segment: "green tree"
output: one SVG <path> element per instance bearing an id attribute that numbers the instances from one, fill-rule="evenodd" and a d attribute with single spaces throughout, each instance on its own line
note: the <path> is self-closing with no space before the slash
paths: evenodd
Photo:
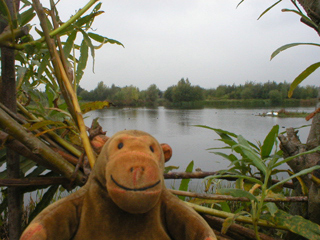
<path id="1" fill-rule="evenodd" d="M 172 98 L 173 102 L 181 102 L 185 101 L 186 102 L 202 100 L 204 99 L 204 94 L 203 89 L 198 86 L 192 86 L 188 79 L 188 77 L 185 81 L 183 77 L 178 83 L 177 85 L 173 87 L 172 92 Z"/>
<path id="2" fill-rule="evenodd" d="M 253 97 L 253 93 L 254 95 L 253 89 L 251 87 L 247 86 L 246 88 L 245 86 L 241 93 L 241 98 L 244 99 L 252 99 Z"/>
<path id="3" fill-rule="evenodd" d="M 272 105 L 280 105 L 283 101 L 282 95 L 280 91 L 276 90 L 271 90 L 269 93 L 269 97 Z"/>
<path id="4" fill-rule="evenodd" d="M 121 91 L 121 88 L 117 86 L 114 84 L 112 84 L 109 92 L 108 99 L 110 101 L 114 101 L 115 96 L 117 93 L 117 92 Z"/>
<path id="5" fill-rule="evenodd" d="M 103 81 L 100 81 L 97 86 L 94 90 L 93 93 L 95 97 L 95 100 L 98 101 L 102 101 L 106 100 L 108 92 L 108 88 L 104 83 Z"/>
<path id="6" fill-rule="evenodd" d="M 139 97 L 139 90 L 138 88 L 131 85 L 123 88 L 115 94 L 114 99 L 116 103 L 116 104 L 120 105 L 133 106 L 137 104 Z"/>
<path id="7" fill-rule="evenodd" d="M 151 84 L 153 85 L 150 85 L 146 91 L 146 98 L 145 100 L 149 103 L 156 103 L 159 97 L 160 91 L 155 84 Z"/>
<path id="8" fill-rule="evenodd" d="M 164 98 L 170 102 L 173 102 L 173 92 L 174 86 L 169 86 L 171 87 L 168 87 L 164 93 Z"/>
<path id="9" fill-rule="evenodd" d="M 219 98 L 223 98 L 227 93 L 227 86 L 225 85 L 219 85 L 216 90 L 216 97 Z"/>

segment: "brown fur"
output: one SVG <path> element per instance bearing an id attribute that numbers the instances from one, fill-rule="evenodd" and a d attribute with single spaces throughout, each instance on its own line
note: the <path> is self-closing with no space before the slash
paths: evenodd
<path id="1" fill-rule="evenodd" d="M 74 193 L 49 206 L 34 219 L 22 235 L 20 240 L 39 239 L 68 239 L 81 240 L 88 239 L 97 240 L 101 239 L 116 240 L 208 240 L 217 239 L 209 226 L 196 212 L 174 196 L 165 188 L 163 174 L 164 162 L 170 159 L 172 152 L 170 146 L 166 144 L 161 145 L 150 135 L 144 132 L 133 130 L 131 131 L 121 131 L 108 140 L 102 150 L 86 185 Z"/>

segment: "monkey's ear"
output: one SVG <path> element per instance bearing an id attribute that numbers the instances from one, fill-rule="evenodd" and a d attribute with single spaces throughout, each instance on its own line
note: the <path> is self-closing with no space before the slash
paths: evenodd
<path id="1" fill-rule="evenodd" d="M 172 155 L 172 149 L 168 144 L 164 143 L 161 144 L 161 146 L 164 153 L 165 161 L 165 162 L 169 161 Z"/>

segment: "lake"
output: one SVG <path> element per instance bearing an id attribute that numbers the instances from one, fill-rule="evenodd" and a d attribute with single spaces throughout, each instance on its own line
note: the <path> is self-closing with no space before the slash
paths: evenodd
<path id="1" fill-rule="evenodd" d="M 154 109 L 144 108 L 126 108 L 122 109 L 110 108 L 90 112 L 86 114 L 85 122 L 87 126 L 91 126 L 92 119 L 99 117 L 99 122 L 105 132 L 107 130 L 107 136 L 111 136 L 118 131 L 126 129 L 136 129 L 148 132 L 152 135 L 161 143 L 167 143 L 173 148 L 173 156 L 166 165 L 180 166 L 177 171 L 184 171 L 189 163 L 194 160 L 194 169 L 199 168 L 204 171 L 215 171 L 227 168 L 230 162 L 206 150 L 209 148 L 224 146 L 221 142 L 216 140 L 219 136 L 214 131 L 194 126 L 195 125 L 206 125 L 214 128 L 218 128 L 241 135 L 252 142 L 263 141 L 266 136 L 273 126 L 277 124 L 280 126 L 280 131 L 284 131 L 289 127 L 299 127 L 307 124 L 311 124 L 311 119 L 308 123 L 304 118 L 288 118 L 266 117 L 256 116 L 271 110 L 280 110 L 278 109 L 216 109 L 212 108 L 196 109 L 167 109 L 163 107 L 159 107 Z M 302 142 L 305 143 L 310 129 L 310 127 L 299 129 L 299 136 Z M 286 108 L 287 111 L 297 111 L 312 112 L 315 108 Z M 284 166 L 285 169 L 289 168 Z"/>

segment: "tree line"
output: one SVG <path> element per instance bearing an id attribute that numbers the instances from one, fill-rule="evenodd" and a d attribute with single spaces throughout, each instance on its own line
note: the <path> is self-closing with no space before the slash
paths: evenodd
<path id="1" fill-rule="evenodd" d="M 141 91 L 136 87 L 132 85 L 123 87 L 119 87 L 113 84 L 109 88 L 103 81 L 99 82 L 96 88 L 90 91 L 88 91 L 80 87 L 78 89 L 78 96 L 85 101 L 109 101 L 119 106 L 130 106 L 151 105 L 155 105 L 159 103 L 159 101 L 165 101 L 170 103 L 202 101 L 207 100 L 207 101 L 219 99 L 240 99 L 244 100 L 249 99 L 269 99 L 274 104 L 281 104 L 284 100 L 288 98 L 288 91 L 290 87 L 290 84 L 286 82 L 278 83 L 274 81 L 269 81 L 265 83 L 257 83 L 249 81 L 242 85 L 220 85 L 216 88 L 205 89 L 197 85 L 192 85 L 187 77 L 187 79 L 182 78 L 177 84 L 169 87 L 164 91 L 161 91 L 155 84 L 151 84 L 147 89 Z M 297 99 L 312 99 L 317 97 L 319 87 L 307 85 L 309 86 L 298 86 L 294 92 L 292 98 Z"/>

